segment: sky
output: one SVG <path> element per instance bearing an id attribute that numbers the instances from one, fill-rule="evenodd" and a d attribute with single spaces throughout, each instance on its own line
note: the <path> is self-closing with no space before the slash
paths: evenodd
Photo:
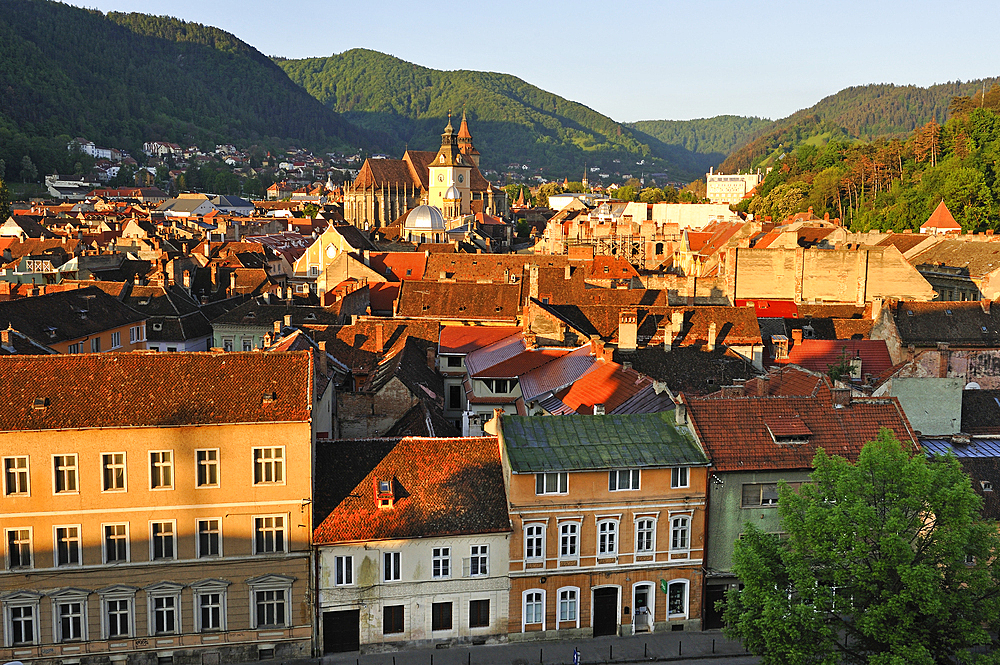
<path id="1" fill-rule="evenodd" d="M 628 3 L 507 0 L 503 3 L 381 0 L 370 3 L 307 0 L 88 0 L 78 4 L 103 11 L 130 11 L 171 16 L 225 29 L 267 55 L 291 58 L 322 57 L 359 47 L 380 51 L 432 69 L 496 71 L 511 74 L 545 90 L 586 105 L 620 122 L 657 119 L 683 120 L 729 114 L 777 119 L 806 108 L 848 86 L 876 83 L 925 85 L 1000 76 L 1000 50 L 994 46 L 997 4 L 964 0 L 943 3 L 920 0 L 842 0 L 838 2 L 718 0 L 634 0 Z"/>

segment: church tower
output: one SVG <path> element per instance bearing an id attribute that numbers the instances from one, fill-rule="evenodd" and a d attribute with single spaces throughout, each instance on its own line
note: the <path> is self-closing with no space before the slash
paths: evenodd
<path id="1" fill-rule="evenodd" d="M 582 180 L 582 184 L 585 191 L 589 189 L 589 185 L 587 173 L 588 173 L 587 167 L 585 162 L 583 175 Z"/>
<path id="2" fill-rule="evenodd" d="M 471 134 L 469 130 L 465 111 L 463 110 L 463 115 L 458 136 L 458 142 L 459 148 L 462 153 L 470 158 L 477 168 L 479 168 L 480 154 L 478 150 L 474 147 Z"/>
<path id="3" fill-rule="evenodd" d="M 429 205 L 444 209 L 445 197 L 450 187 L 454 186 L 460 196 L 459 211 L 461 215 L 471 214 L 471 196 L 470 176 L 472 168 L 471 156 L 463 155 L 460 149 L 459 138 L 455 133 L 451 123 L 451 114 L 449 113 L 448 123 L 442 135 L 441 147 L 428 167 L 429 171 Z M 468 144 L 471 148 L 471 135 Z"/>

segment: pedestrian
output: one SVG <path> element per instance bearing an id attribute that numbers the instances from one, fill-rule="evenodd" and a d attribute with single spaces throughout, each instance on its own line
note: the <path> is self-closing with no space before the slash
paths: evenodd
<path id="1" fill-rule="evenodd" d="M 580 653 L 578 649 L 574 647 L 573 660 L 573 665 L 580 665 Z"/>

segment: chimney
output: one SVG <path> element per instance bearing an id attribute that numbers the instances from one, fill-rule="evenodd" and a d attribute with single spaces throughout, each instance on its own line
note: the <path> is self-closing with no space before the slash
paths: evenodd
<path id="1" fill-rule="evenodd" d="M 663 347 L 665 352 L 669 353 L 672 349 L 673 340 L 675 335 L 673 323 L 669 322 L 664 326 L 663 337 Z"/>
<path id="2" fill-rule="evenodd" d="M 948 343 L 939 342 L 937 345 L 939 356 L 938 378 L 947 378 L 950 359 L 950 352 Z"/>
<path id="3" fill-rule="evenodd" d="M 683 396 L 682 394 L 678 394 L 675 406 L 675 424 L 678 426 L 686 426 L 688 422 L 686 407 Z"/>
<path id="4" fill-rule="evenodd" d="M 803 337 L 803 330 L 800 328 L 792 330 L 792 348 L 802 343 Z"/>
<path id="5" fill-rule="evenodd" d="M 589 354 L 598 358 L 603 357 L 603 343 L 598 335 L 591 335 L 590 338 L 591 350 Z"/>
<path id="6" fill-rule="evenodd" d="M 634 308 L 627 310 L 622 310 L 619 315 L 619 329 L 618 348 L 623 351 L 631 351 L 636 349 L 637 345 L 637 312 Z"/>
<path id="7" fill-rule="evenodd" d="M 379 354 L 383 353 L 384 349 L 384 337 L 383 324 L 380 323 L 375 326 L 375 352 Z"/>
<path id="8" fill-rule="evenodd" d="M 526 349 L 531 350 L 537 348 L 537 337 L 535 333 L 530 331 L 523 332 L 523 336 Z"/>
<path id="9" fill-rule="evenodd" d="M 205 243 L 204 254 L 206 259 L 210 259 L 211 257 L 211 251 L 210 240 L 206 239 Z"/>
<path id="10" fill-rule="evenodd" d="M 11 345 L 11 334 L 12 330 L 9 326 L 7 329 L 0 331 L 0 342 L 2 342 L 2 345 L 6 347 Z"/>
<path id="11" fill-rule="evenodd" d="M 292 300 L 293 298 L 293 291 L 291 286 L 286 287 L 286 299 L 288 300 Z"/>
<path id="12" fill-rule="evenodd" d="M 529 268 L 529 298 L 539 299 L 539 268 L 537 264 L 531 264 Z"/>
<path id="13" fill-rule="evenodd" d="M 218 264 L 212 263 L 210 270 L 211 282 L 213 286 L 217 286 L 218 274 Z"/>
<path id="14" fill-rule="evenodd" d="M 427 365 L 429 369 L 434 370 L 436 369 L 436 355 L 435 350 L 432 346 L 427 349 Z"/>
<path id="15" fill-rule="evenodd" d="M 852 380 L 860 380 L 862 377 L 862 359 L 859 350 L 856 356 L 850 360 L 850 365 L 851 369 L 850 373 Z"/>
<path id="16" fill-rule="evenodd" d="M 568 264 L 564 269 L 564 279 L 567 280 L 571 279 L 571 268 Z"/>
<path id="17" fill-rule="evenodd" d="M 370 250 L 363 250 L 363 262 L 366 266 L 370 267 Z"/>
<path id="18" fill-rule="evenodd" d="M 292 315 L 290 314 L 286 314 L 283 319 L 284 326 L 287 327 L 292 327 Z"/>
<path id="19" fill-rule="evenodd" d="M 442 269 L 439 273 L 439 280 L 445 280 L 446 278 L 446 272 L 443 270 Z"/>
<path id="20" fill-rule="evenodd" d="M 496 436 L 500 428 L 501 419 L 504 412 L 502 408 L 494 408 L 492 418 L 483 425 L 483 430 L 485 434 Z"/>
<path id="21" fill-rule="evenodd" d="M 322 375 L 326 375 L 328 371 L 328 366 L 327 345 L 326 341 L 320 341 L 318 344 L 319 351 L 318 355 L 319 371 Z"/>
<path id="22" fill-rule="evenodd" d="M 990 314 L 991 299 L 983 299 L 979 301 L 983 312 L 988 315 Z"/>
<path id="23" fill-rule="evenodd" d="M 183 273 L 183 285 L 185 289 L 190 290 L 191 286 L 191 274 L 190 270 L 185 270 Z"/>
<path id="24" fill-rule="evenodd" d="M 847 407 L 851 401 L 851 388 L 835 388 L 831 390 L 832 400 L 835 407 Z"/>
<path id="25" fill-rule="evenodd" d="M 742 397 L 746 396 L 746 390 L 744 385 L 729 385 L 727 386 L 722 386 L 721 389 L 722 397 L 727 398 Z"/>
<path id="26" fill-rule="evenodd" d="M 717 324 L 713 321 L 709 323 L 708 332 L 708 337 L 707 350 L 712 353 L 716 348 L 717 328 Z"/>
<path id="27" fill-rule="evenodd" d="M 282 321 L 280 320 L 275 320 L 273 323 L 273 328 L 275 335 L 280 335 L 282 328 Z"/>
<path id="28" fill-rule="evenodd" d="M 605 415 L 605 404 L 593 404 L 593 415 L 597 416 L 601 416 Z"/>
<path id="29" fill-rule="evenodd" d="M 272 303 L 272 295 L 270 292 L 266 292 L 262 294 L 264 304 L 271 305 Z"/>
<path id="30" fill-rule="evenodd" d="M 235 292 L 236 286 L 236 275 L 235 271 L 230 273 L 229 287 L 231 291 Z"/>

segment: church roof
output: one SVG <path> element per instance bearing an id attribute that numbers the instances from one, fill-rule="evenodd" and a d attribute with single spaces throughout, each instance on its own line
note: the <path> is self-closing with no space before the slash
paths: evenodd
<path id="1" fill-rule="evenodd" d="M 957 223 L 952 214 L 946 205 L 942 200 L 927 221 L 920 228 L 932 228 L 960 230 L 961 226 Z"/>

